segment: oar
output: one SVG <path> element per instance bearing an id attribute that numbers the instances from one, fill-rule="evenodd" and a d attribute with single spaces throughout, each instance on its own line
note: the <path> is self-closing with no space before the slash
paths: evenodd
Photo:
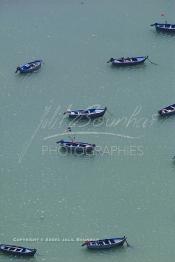
<path id="1" fill-rule="evenodd" d="M 72 132 L 71 127 L 69 127 L 64 131 L 68 133 L 68 135 L 72 141 L 75 141 L 75 136 L 72 136 L 71 133 Z"/>
<path id="2" fill-rule="evenodd" d="M 19 65 L 16 69 L 15 73 L 17 73 L 19 69 Z"/>
<path id="3" fill-rule="evenodd" d="M 126 244 L 127 244 L 127 247 L 131 247 L 131 246 L 128 242 L 126 237 L 124 236 Z"/>
<path id="4" fill-rule="evenodd" d="M 127 245 L 127 247 L 133 248 L 133 246 L 128 243 L 127 240 L 125 240 Z"/>
<path id="5" fill-rule="evenodd" d="M 83 246 L 87 245 L 89 241 L 85 241 L 81 246 Z"/>
<path id="6" fill-rule="evenodd" d="M 72 111 L 70 110 L 72 109 L 67 108 L 67 110 L 62 113 L 65 114 Z"/>
<path id="7" fill-rule="evenodd" d="M 109 63 L 114 61 L 114 58 L 110 58 L 106 63 Z"/>
<path id="8" fill-rule="evenodd" d="M 131 246 L 126 239 L 125 241 L 127 245 L 127 247 L 131 247 Z"/>
<path id="9" fill-rule="evenodd" d="M 153 62 L 148 58 L 147 58 L 150 63 L 155 65 L 159 65 L 158 64 Z"/>

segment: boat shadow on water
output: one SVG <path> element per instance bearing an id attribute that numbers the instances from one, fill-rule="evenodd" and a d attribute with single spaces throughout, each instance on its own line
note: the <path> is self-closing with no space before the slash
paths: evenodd
<path id="1" fill-rule="evenodd" d="M 30 87 L 30 83 L 32 82 L 29 82 L 33 79 L 36 79 L 38 77 L 38 73 L 39 73 L 37 70 L 36 72 L 24 74 L 17 74 L 15 78 L 15 80 L 16 82 L 21 84 L 21 83 L 25 84 L 23 83 L 27 83 L 27 86 Z M 41 72 L 40 73 L 41 75 Z"/>
<path id="2" fill-rule="evenodd" d="M 173 32 L 161 31 L 151 30 L 150 28 L 150 33 L 152 33 L 152 36 L 156 39 L 154 40 L 159 40 L 160 38 L 160 37 L 164 39 L 167 38 L 165 39 L 169 38 L 168 39 L 175 37 L 175 33 Z"/>
<path id="3" fill-rule="evenodd" d="M 108 255 L 108 257 L 110 253 L 112 256 L 115 252 L 115 255 L 120 254 L 124 252 L 126 252 L 124 253 L 128 252 L 128 248 L 124 247 L 126 246 L 123 246 L 119 247 L 115 247 L 107 249 L 99 249 L 101 250 L 93 249 L 86 249 L 81 251 L 86 253 L 84 254 L 90 254 L 90 253 L 95 255 L 99 254 L 100 255 Z"/>
<path id="4" fill-rule="evenodd" d="M 39 254 L 35 254 L 35 256 L 25 256 L 27 257 L 20 255 L 22 256 L 10 254 L 0 253 L 0 261 L 4 256 L 4 260 L 6 257 L 8 260 L 8 257 L 10 261 L 18 261 L 16 260 L 21 261 L 31 261 L 29 262 L 33 261 L 37 261 L 37 256 L 39 256 Z"/>
<path id="5" fill-rule="evenodd" d="M 37 71 L 30 72 L 25 74 L 25 73 L 20 74 L 16 74 L 17 77 L 20 78 L 25 78 L 30 77 L 38 73 L 40 73 L 40 70 L 35 70 Z"/>
<path id="6" fill-rule="evenodd" d="M 172 167 L 174 170 L 175 164 L 175 155 L 170 159 L 172 163 Z"/>
<path id="7" fill-rule="evenodd" d="M 167 121 L 171 122 L 174 122 L 175 118 L 175 115 L 174 114 L 170 115 L 163 116 L 158 114 L 157 118 L 158 120 L 159 121 L 163 123 L 166 121 L 169 122 Z"/>
<path id="8" fill-rule="evenodd" d="M 96 125 L 96 126 L 100 125 L 100 127 L 103 122 L 105 125 L 105 116 L 101 116 L 103 117 L 100 117 L 92 119 L 89 117 L 86 118 L 82 117 L 83 118 L 79 117 L 73 119 L 65 118 L 65 123 L 72 128 L 73 127 L 84 127 Z"/>
<path id="9" fill-rule="evenodd" d="M 153 34 L 154 32 L 154 35 L 158 36 L 165 35 L 163 36 L 168 36 L 168 35 L 172 37 L 174 36 L 175 38 L 175 32 L 167 31 L 152 31 L 150 28 L 150 32 L 151 30 Z"/>
<path id="10" fill-rule="evenodd" d="M 165 121 L 168 119 L 171 119 L 173 117 L 171 116 L 162 116 L 158 114 L 157 117 L 158 121 L 164 122 Z"/>
<path id="11" fill-rule="evenodd" d="M 175 38 L 175 33 L 171 33 L 170 31 L 170 33 L 166 32 L 158 32 L 158 33 L 154 31 L 153 33 L 152 31 L 152 35 L 155 39 L 155 41 L 159 39 L 160 39 L 160 37 L 163 39 L 167 38 L 165 39 L 170 39 Z"/>
<path id="12" fill-rule="evenodd" d="M 72 158 L 75 157 L 73 158 L 78 157 L 79 159 L 83 158 L 81 159 L 94 159 L 96 151 L 95 153 L 95 151 L 89 152 L 83 152 L 83 151 L 81 152 L 77 151 L 77 152 L 74 150 L 70 150 L 60 147 L 58 149 L 58 153 L 59 157 L 60 155 L 64 157 L 66 157 L 64 156 Z"/>
<path id="13" fill-rule="evenodd" d="M 130 71 L 134 71 L 139 70 L 146 69 L 147 65 L 148 64 L 142 63 L 140 64 L 128 66 L 119 66 L 121 65 L 116 66 L 111 64 L 111 68 L 114 72 L 114 70 L 117 71 L 127 71 L 125 70 Z"/>

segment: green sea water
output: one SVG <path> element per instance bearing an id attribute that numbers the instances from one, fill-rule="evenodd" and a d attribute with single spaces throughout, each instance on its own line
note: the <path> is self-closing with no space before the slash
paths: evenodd
<path id="1" fill-rule="evenodd" d="M 36 248 L 38 253 L 29 261 L 57 261 L 78 262 L 82 261 L 97 262 L 107 261 L 138 262 L 170 262 L 174 261 L 175 215 L 174 197 L 175 167 L 172 158 L 175 153 L 174 144 L 175 118 L 158 119 L 157 111 L 164 106 L 175 103 L 175 56 L 174 52 L 175 36 L 159 34 L 149 24 L 166 20 L 175 24 L 174 12 L 175 2 L 171 0 L 131 0 L 42 0 L 0 0 L 0 10 L 1 57 L 0 62 L 0 127 L 1 132 L 0 141 L 0 179 L 0 242 Z M 57 149 L 56 142 L 62 138 L 67 139 L 67 135 L 63 134 L 67 126 L 71 126 L 77 140 L 96 144 L 97 148 L 93 155 L 64 154 Z M 91 253 L 81 246 L 84 239 L 93 239 L 113 237 L 127 235 L 131 247 Z M 107 106 L 108 110 L 101 121 L 71 123 L 62 113 L 68 109 L 86 108 L 94 105 Z M 147 55 L 157 66 L 146 61 L 144 65 L 130 68 L 113 68 L 105 62 L 111 57 L 132 56 Z M 40 71 L 29 75 L 18 75 L 14 73 L 17 65 L 37 59 L 43 59 L 44 63 Z M 0 255 L 0 261 L 16 261 L 19 259 Z M 27 261 L 21 257 L 19 261 Z"/>

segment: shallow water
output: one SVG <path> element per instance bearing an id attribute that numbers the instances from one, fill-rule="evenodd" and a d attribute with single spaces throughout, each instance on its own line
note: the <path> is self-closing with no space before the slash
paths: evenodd
<path id="1" fill-rule="evenodd" d="M 125 262 L 172 261 L 175 255 L 173 242 L 175 221 L 174 200 L 175 164 L 171 161 L 174 154 L 174 133 L 175 121 L 174 117 L 163 120 L 157 117 L 157 111 L 164 106 L 174 103 L 175 99 L 174 78 L 175 80 L 174 46 L 175 36 L 160 34 L 148 25 L 156 21 L 165 21 L 174 22 L 174 1 L 117 1 L 111 0 L 55 1 L 15 1 L 1 0 L 0 7 L 1 53 L 0 67 L 1 151 L 0 156 L 1 164 L 0 203 L 0 242 L 38 248 L 38 254 L 29 261 L 79 261 L 86 260 L 95 262 L 108 260 L 112 262 L 118 260 Z M 77 132 L 75 139 L 97 144 L 97 149 L 93 155 L 74 155 L 61 153 L 56 146 L 56 141 L 68 136 L 61 135 L 70 124 L 73 132 Z M 133 248 L 95 252 L 89 252 L 80 245 L 84 239 L 109 237 L 126 235 Z M 68 108 L 86 108 L 93 105 L 107 106 L 108 110 L 102 121 L 72 123 L 61 114 Z M 111 57 L 132 56 L 147 55 L 157 66 L 146 61 L 144 65 L 130 68 L 113 68 L 105 62 Z M 14 75 L 16 65 L 41 57 L 45 61 L 40 71 L 29 75 Z M 0 260 L 4 262 L 10 259 L 2 254 Z M 162 12 L 166 17 L 159 17 Z M 16 261 L 16 257 L 9 260 Z M 21 257 L 20 261 L 26 261 Z"/>

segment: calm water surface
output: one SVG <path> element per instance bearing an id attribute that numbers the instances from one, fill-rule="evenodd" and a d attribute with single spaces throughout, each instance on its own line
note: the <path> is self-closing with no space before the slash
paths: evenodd
<path id="1" fill-rule="evenodd" d="M 154 22 L 167 20 L 174 23 L 175 1 L 111 0 L 59 0 L 43 1 L 1 0 L 0 5 L 1 58 L 0 63 L 0 103 L 1 147 L 0 158 L 1 162 L 0 203 L 0 242 L 38 248 L 38 254 L 29 261 L 77 261 L 88 261 L 97 262 L 101 261 L 146 262 L 151 261 L 170 262 L 174 260 L 175 211 L 174 202 L 175 166 L 172 161 L 172 157 L 175 153 L 174 140 L 175 118 L 160 120 L 156 115 L 158 109 L 175 102 L 175 57 L 174 50 L 175 36 L 159 34 L 148 25 Z M 91 123 L 72 123 L 72 131 L 81 133 L 76 135 L 76 139 L 96 144 L 98 152 L 90 156 L 65 155 L 57 150 L 55 142 L 67 136 L 60 135 L 71 123 L 61 114 L 68 108 L 85 108 L 93 105 L 108 106 L 108 111 L 102 121 Z M 121 236 L 125 234 L 133 248 L 124 248 L 117 250 L 90 252 L 81 247 L 82 239 Z M 149 55 L 150 59 L 159 65 L 153 65 L 147 60 L 143 66 L 115 69 L 105 62 L 111 57 Z M 17 65 L 41 57 L 45 62 L 38 73 L 23 76 L 13 74 Z M 8 257 L 0 254 L 0 261 L 4 262 L 9 261 Z M 10 258 L 10 261 L 16 261 L 16 258 Z M 27 261 L 22 257 L 19 261 Z M 160 17 L 161 12 L 166 17 Z"/>

